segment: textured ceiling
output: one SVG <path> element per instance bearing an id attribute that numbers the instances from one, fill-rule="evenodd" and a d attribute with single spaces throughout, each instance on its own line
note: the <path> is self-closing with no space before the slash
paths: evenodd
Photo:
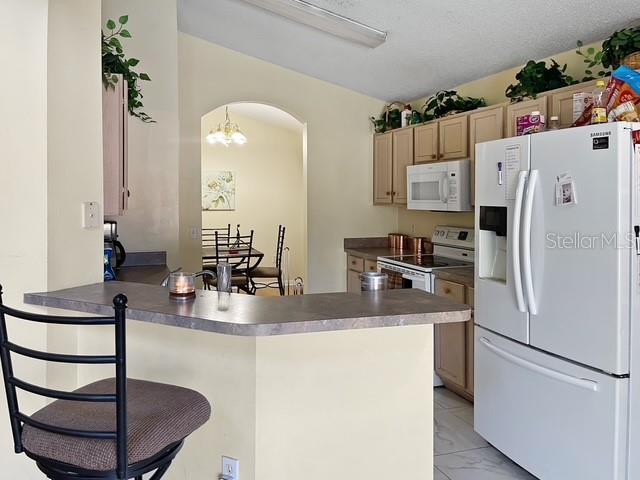
<path id="1" fill-rule="evenodd" d="M 376 49 L 365 48 L 278 16 L 239 0 L 179 0 L 179 27 L 181 31 L 258 58 L 384 100 L 409 100 L 519 65 L 531 58 L 541 58 L 573 48 L 578 39 L 588 42 L 598 40 L 640 18 L 640 0 L 526 0 L 487 0 L 481 1 L 459 0 L 310 0 L 316 5 L 388 32 L 387 42 Z"/>

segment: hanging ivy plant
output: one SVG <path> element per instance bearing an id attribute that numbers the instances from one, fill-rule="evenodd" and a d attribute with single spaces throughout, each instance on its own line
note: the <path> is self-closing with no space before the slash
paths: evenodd
<path id="1" fill-rule="evenodd" d="M 537 62 L 531 59 L 516 75 L 516 79 L 518 83 L 509 85 L 505 91 L 505 95 L 510 98 L 512 103 L 518 102 L 530 98 L 535 99 L 538 94 L 577 83 L 573 78 L 565 73 L 567 65 L 560 66 L 555 60 L 551 59 L 551 64 L 548 68 L 544 61 Z"/>
<path id="2" fill-rule="evenodd" d="M 146 123 L 156 123 L 149 115 L 139 109 L 143 108 L 141 88 L 138 81 L 151 81 L 149 74 L 136 72 L 134 68 L 139 64 L 140 60 L 135 58 L 126 58 L 124 52 L 122 44 L 120 40 L 132 37 L 131 33 L 124 27 L 128 21 L 128 15 L 119 17 L 118 24 L 113 20 L 109 19 L 106 23 L 107 34 L 102 30 L 102 72 L 103 84 L 105 88 L 114 88 L 118 81 L 117 74 L 121 74 L 128 84 L 128 110 L 130 114 Z"/>
<path id="3" fill-rule="evenodd" d="M 576 54 L 582 57 L 585 64 L 585 75 L 581 81 L 584 82 L 595 80 L 597 78 L 601 78 L 611 73 L 609 70 L 604 68 L 602 64 L 603 53 L 602 50 L 597 50 L 593 47 L 588 47 L 585 52 L 582 49 L 583 45 L 583 41 L 578 41 L 577 44 Z"/>
<path id="4" fill-rule="evenodd" d="M 465 97 L 458 94 L 456 90 L 441 90 L 428 98 L 423 108 L 422 120 L 426 122 L 432 120 L 448 115 L 477 109 L 486 105 L 484 98 Z"/>

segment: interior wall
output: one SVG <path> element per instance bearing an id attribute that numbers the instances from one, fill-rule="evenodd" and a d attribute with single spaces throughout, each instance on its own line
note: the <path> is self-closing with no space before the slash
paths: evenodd
<path id="1" fill-rule="evenodd" d="M 473 212 L 463 213 L 452 213 L 411 211 L 401 207 L 398 212 L 398 230 L 402 233 L 431 237 L 433 231 L 437 225 L 446 225 L 468 227 L 474 227 L 474 217 Z M 521 70 L 524 64 L 471 82 L 453 87 L 462 96 L 484 97 L 488 105 L 506 102 L 510 100 L 504 95 L 507 86 L 516 82 L 515 77 L 516 73 Z M 557 54 L 543 59 L 548 62 L 552 58 L 562 65 L 567 64 L 567 73 L 577 80 L 581 80 L 584 76 L 584 63 L 582 57 L 578 56 L 575 49 Z M 421 110 L 428 97 L 423 97 L 410 102 L 413 108 Z M 590 47 L 601 48 L 601 42 L 596 42 L 583 47 L 584 52 Z M 449 86 L 442 86 L 442 88 L 449 88 Z"/>
<path id="2" fill-rule="evenodd" d="M 47 163 L 47 204 L 48 208 L 47 239 L 47 291 L 100 282 L 103 278 L 103 228 L 83 229 L 81 219 L 81 204 L 90 200 L 103 204 L 102 119 L 100 36 L 100 0 L 51 0 L 49 8 L 48 31 L 48 87 L 47 104 L 48 126 Z M 48 326 L 48 350 L 71 352 L 77 351 L 77 331 L 74 327 Z M 77 375 L 75 366 L 49 362 L 47 366 L 47 381 L 52 388 L 72 389 L 77 387 Z M 66 52 L 66 61 L 60 62 L 60 52 Z M 71 185 L 69 172 L 73 172 L 73 185 Z"/>
<path id="3" fill-rule="evenodd" d="M 433 369 L 433 326 L 427 325 L 263 337 L 256 338 L 257 369 L 256 374 L 256 480 L 302 479 L 306 480 L 387 479 L 433 479 L 433 391 L 430 373 Z"/>
<path id="4" fill-rule="evenodd" d="M 249 141 L 243 146 L 233 145 L 227 147 L 207 143 L 204 137 L 224 119 L 224 108 L 217 109 L 202 117 L 202 168 L 203 174 L 207 171 L 229 170 L 234 172 L 236 180 L 236 203 L 234 211 L 202 211 L 202 228 L 216 228 L 231 224 L 234 232 L 237 224 L 241 224 L 241 234 L 247 234 L 254 229 L 254 246 L 264 253 L 263 266 L 275 266 L 276 244 L 279 223 L 285 226 L 285 246 L 290 248 L 291 267 L 289 278 L 304 276 L 306 261 L 304 247 L 304 220 L 303 199 L 305 195 L 303 173 L 303 126 L 294 129 L 260 119 L 234 113 L 232 104 L 229 110 L 232 121 L 238 124 Z"/>
<path id="5" fill-rule="evenodd" d="M 117 217 L 120 239 L 127 251 L 167 251 L 169 266 L 175 268 L 181 265 L 178 256 L 178 137 L 177 19 L 176 0 L 102 0 L 102 26 L 110 18 L 116 21 L 123 15 L 129 15 L 127 26 L 133 38 L 122 40 L 126 56 L 141 59 L 135 70 L 150 74 L 151 82 L 140 82 L 142 88 L 144 111 L 157 122 L 147 125 L 134 117 L 129 117 L 128 143 L 129 181 L 129 209 L 123 216 Z"/>
<path id="6" fill-rule="evenodd" d="M 340 291 L 345 289 L 343 238 L 348 237 L 385 235 L 397 227 L 397 212 L 395 208 L 372 206 L 372 130 L 367 118 L 383 109 L 383 102 L 218 46 L 180 32 L 178 37 L 179 47 L 181 157 L 180 170 L 180 191 L 181 257 L 188 268 L 196 268 L 200 262 L 200 240 L 190 238 L 191 227 L 200 227 L 200 120 L 203 115 L 217 107 L 239 101 L 253 101 L 278 107 L 307 124 L 307 211 L 308 259 L 306 292 Z"/>
<path id="7" fill-rule="evenodd" d="M 0 45 L 0 63 L 11 66 L 12 74 L 3 76 L 0 91 L 0 103 L 3 113 L 0 117 L 0 169 L 3 179 L 0 191 L 0 217 L 2 221 L 2 234 L 0 238 L 0 282 L 4 288 L 3 300 L 7 304 L 22 307 L 22 292 L 46 290 L 47 280 L 47 155 L 47 34 L 48 0 L 29 0 L 17 2 L 0 2 Z M 0 460 L 4 477 L 36 480 L 42 477 L 34 464 L 23 455 L 15 455 L 7 410 L 5 391 L 0 393 Z M 7 327 L 15 342 L 38 349 L 46 348 L 46 326 L 21 324 L 11 321 Z M 46 370 L 44 364 L 23 359 L 16 359 L 15 371 L 42 385 L 46 383 Z M 44 405 L 42 398 L 23 398 L 25 410 L 32 411 Z M 7 48 L 17 45 L 21 48 Z"/>
<path id="8" fill-rule="evenodd" d="M 11 65 L 13 74 L 3 76 L 0 100 L 4 114 L 0 119 L 0 169 L 4 181 L 0 194 L 0 217 L 3 223 L 0 239 L 0 280 L 4 285 L 4 301 L 10 305 L 31 310 L 35 308 L 22 305 L 22 294 L 28 291 L 42 291 L 101 280 L 102 231 L 82 231 L 81 226 L 81 201 L 102 200 L 100 60 L 99 26 L 100 0 L 27 0 L 19 2 L 0 2 L 0 44 L 13 47 L 0 49 L 0 60 L 3 65 Z M 75 331 L 64 338 L 44 325 L 8 320 L 9 337 L 17 343 L 37 350 L 58 349 L 74 354 L 76 347 Z M 0 457 L 3 478 L 40 479 L 42 475 L 33 462 L 24 455 L 14 455 L 8 419 L 5 393 L 0 398 Z M 14 370 L 19 377 L 38 385 L 56 384 L 60 373 L 47 369 L 45 363 L 14 356 Z M 19 395 L 20 409 L 29 414 L 46 404 L 42 396 Z M 75 378 L 73 370 L 61 383 L 75 387 Z"/>

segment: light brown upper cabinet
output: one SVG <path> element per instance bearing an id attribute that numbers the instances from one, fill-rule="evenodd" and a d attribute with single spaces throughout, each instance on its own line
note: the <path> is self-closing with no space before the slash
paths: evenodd
<path id="1" fill-rule="evenodd" d="M 407 204 L 407 167 L 413 164 L 414 160 L 414 127 L 407 127 L 393 131 L 393 190 L 392 188 L 393 203 L 400 204 Z"/>
<path id="2" fill-rule="evenodd" d="M 468 115 L 464 115 L 457 116 L 450 118 L 446 118 L 438 122 L 439 130 L 439 159 L 446 160 L 468 157 Z"/>
<path id="3" fill-rule="evenodd" d="M 506 137 L 511 137 L 516 136 L 517 130 L 516 122 L 518 117 L 525 115 L 530 114 L 534 111 L 538 111 L 547 118 L 547 106 L 548 98 L 545 96 L 539 96 L 538 98 L 507 105 L 507 114 Z"/>
<path id="4" fill-rule="evenodd" d="M 102 88 L 103 144 L 103 170 L 104 216 L 118 216 L 124 214 L 128 206 L 128 121 L 127 82 L 123 79 L 122 75 L 118 75 L 119 79 L 113 88 Z"/>
<path id="5" fill-rule="evenodd" d="M 471 165 L 471 203 L 474 204 L 475 184 L 475 144 L 503 138 L 504 122 L 504 106 L 500 106 L 486 109 L 469 114 L 469 137 Z"/>
<path id="6" fill-rule="evenodd" d="M 550 116 L 559 116 L 560 128 L 566 128 L 571 126 L 573 122 L 573 97 L 574 93 L 589 92 L 594 89 L 596 81 L 594 81 L 583 83 L 578 85 L 574 85 L 560 89 L 551 95 L 550 102 L 551 111 Z"/>
<path id="7" fill-rule="evenodd" d="M 436 161 L 438 158 L 438 124 L 435 122 L 415 127 L 414 132 L 414 164 Z"/>
<path id="8" fill-rule="evenodd" d="M 392 178 L 393 180 L 393 135 L 391 131 L 387 133 L 374 135 L 374 204 L 391 204 L 393 199 L 391 192 L 393 187 Z"/>

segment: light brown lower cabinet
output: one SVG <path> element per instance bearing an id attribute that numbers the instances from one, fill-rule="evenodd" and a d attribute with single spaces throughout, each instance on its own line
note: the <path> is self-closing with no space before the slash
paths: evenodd
<path id="1" fill-rule="evenodd" d="M 361 285 L 360 274 L 363 272 L 373 272 L 377 271 L 377 261 L 368 259 L 354 255 L 347 255 L 347 292 L 352 293 L 356 293 L 361 291 Z"/>
<path id="2" fill-rule="evenodd" d="M 473 321 L 435 325 L 435 368 L 446 387 L 471 400 L 473 399 Z M 440 279 L 436 279 L 435 290 L 436 295 L 446 297 L 462 303 L 469 303 L 469 298 L 473 296 L 473 289 L 467 288 L 461 284 Z"/>
<path id="3" fill-rule="evenodd" d="M 472 313 L 472 317 L 471 321 L 465 322 L 466 326 L 466 372 L 467 374 L 465 388 L 465 390 L 472 398 L 474 393 L 474 327 L 473 310 Z M 474 288 L 468 287 L 466 289 L 466 304 L 470 305 L 473 309 L 474 305 Z"/>

